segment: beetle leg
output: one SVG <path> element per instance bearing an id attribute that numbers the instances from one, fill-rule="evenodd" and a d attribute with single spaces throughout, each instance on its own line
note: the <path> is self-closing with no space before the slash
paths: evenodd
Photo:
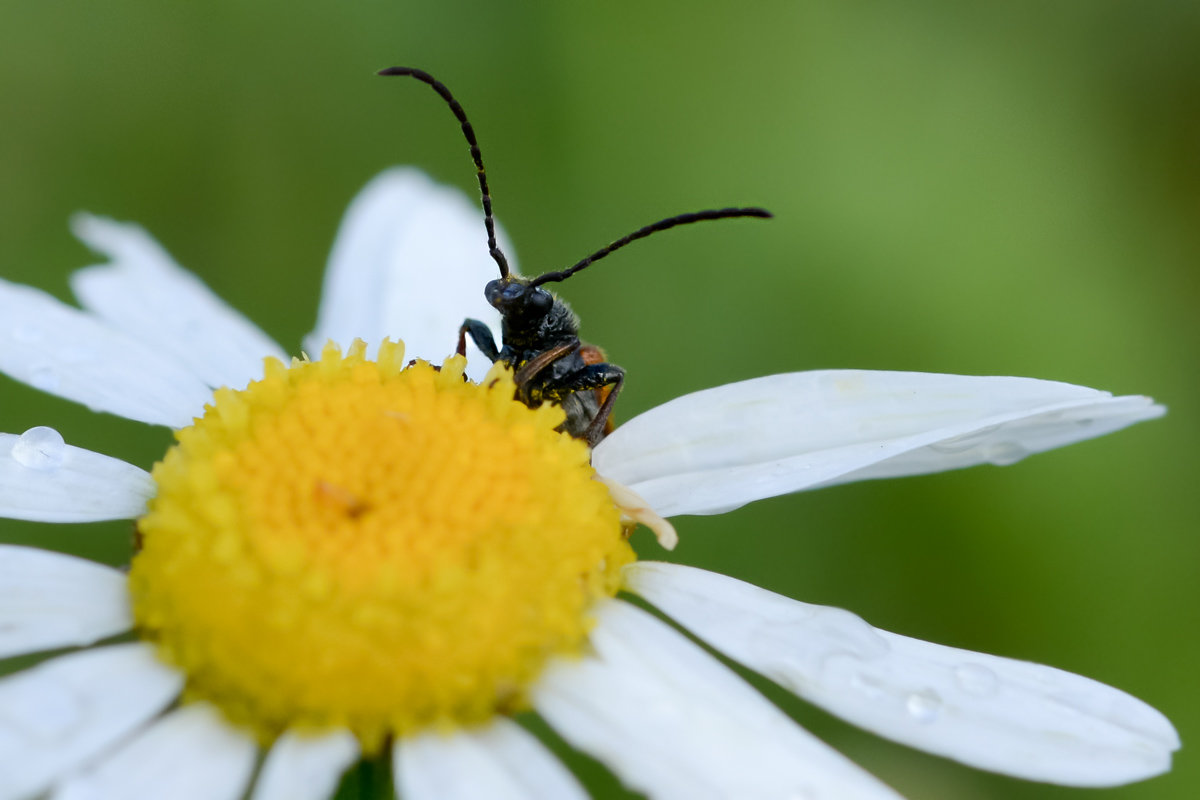
<path id="1" fill-rule="evenodd" d="M 589 447 L 594 447 L 609 432 L 607 425 L 613 410 L 618 395 L 623 386 L 624 380 L 624 370 L 614 365 L 605 365 L 617 372 L 613 373 L 613 379 L 610 389 L 595 417 L 588 427 L 585 433 Z"/>
<path id="2" fill-rule="evenodd" d="M 585 437 L 590 447 L 594 447 L 606 435 L 605 427 L 614 407 L 617 396 L 622 388 L 625 374 L 623 369 L 615 364 L 603 363 L 591 364 L 546 385 L 543 389 L 544 395 L 559 400 L 567 394 L 579 391 L 609 387 L 608 393 L 595 416 L 586 429 Z"/>
<path id="3" fill-rule="evenodd" d="M 466 355 L 466 339 L 468 335 L 479 350 L 494 363 L 499 357 L 499 352 L 490 328 L 480 321 L 468 318 L 460 325 L 456 354 L 462 356 Z"/>

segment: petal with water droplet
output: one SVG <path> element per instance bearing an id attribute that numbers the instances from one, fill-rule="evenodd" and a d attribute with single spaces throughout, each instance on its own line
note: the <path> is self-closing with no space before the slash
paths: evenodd
<path id="1" fill-rule="evenodd" d="M 1179 740 L 1170 722 L 1152 707 L 1123 692 L 1090 679 L 1045 666 L 933 644 L 872 628 L 871 632 L 884 645 L 871 652 L 847 648 L 844 642 L 863 640 L 866 623 L 851 615 L 825 616 L 825 608 L 795 601 L 728 577 L 693 568 L 656 562 L 638 562 L 625 569 L 626 587 L 644 597 L 716 649 L 844 719 L 886 737 L 984 769 L 1033 780 L 1076 786 L 1112 786 L 1146 778 L 1167 770 Z"/>
<path id="2" fill-rule="evenodd" d="M 159 663 L 149 645 L 133 643 L 90 650 L 59 657 L 0 681 L 0 799 L 35 797 L 58 780 L 129 735 L 170 703 L 182 688 L 183 676 Z"/>
<path id="3" fill-rule="evenodd" d="M 54 461 L 61 460 L 56 467 L 46 468 L 46 460 L 37 456 L 35 448 L 22 441 L 24 435 L 0 433 L 0 517 L 48 522 L 79 522 L 115 519 L 132 519 L 144 513 L 146 502 L 155 492 L 153 480 L 148 473 L 121 460 L 65 444 L 60 452 L 51 453 Z M 36 438 L 44 440 L 46 434 L 40 433 Z M 38 444 L 44 451 L 45 440 Z"/>
<path id="4" fill-rule="evenodd" d="M 111 263 L 84 268 L 72 274 L 71 285 L 81 304 L 113 327 L 152 347 L 167 358 L 186 367 L 211 387 L 227 386 L 240 390 L 253 378 L 261 377 L 264 357 L 271 356 L 287 361 L 286 353 L 260 329 L 214 294 L 200 279 L 178 266 L 162 247 L 139 226 L 81 213 L 72 218 L 72 229 L 89 247 L 110 257 Z"/>
<path id="5" fill-rule="evenodd" d="M 1109 393 L 1063 383 L 1020 378 L 838 370 L 775 375 L 709 389 L 672 400 L 621 425 L 594 450 L 593 463 L 597 471 L 639 493 L 661 516 L 720 513 L 761 498 L 851 481 L 929 473 L 987 463 L 1010 464 L 1024 456 L 1098 436 L 1165 413 L 1146 397 L 1112 397 Z"/>
<path id="6" fill-rule="evenodd" d="M 549 667 L 534 690 L 534 706 L 565 740 L 608 765 L 629 787 L 653 797 L 694 799 L 794 797 L 816 800 L 899 799 L 897 794 L 804 730 L 721 663 L 665 623 L 622 601 L 612 600 L 596 610 L 597 623 L 589 638 L 594 652 L 581 657 L 560 659 Z M 848 647 L 858 646 L 854 635 Z"/>
<path id="7" fill-rule="evenodd" d="M 12 459 L 25 468 L 38 471 L 54 471 L 61 467 L 65 459 L 66 447 L 64 440 L 60 433 L 51 427 L 37 426 L 27 430 L 17 437 L 11 448 L 10 455 Z"/>
<path id="8" fill-rule="evenodd" d="M 461 323 L 467 316 L 482 321 L 495 331 L 499 329 L 499 315 L 484 299 L 485 283 L 499 277 L 498 267 L 488 254 L 482 211 L 455 188 L 438 185 L 416 169 L 398 167 L 378 175 L 355 197 L 344 217 L 328 263 L 316 327 L 304 342 L 309 353 L 319 353 L 326 341 L 331 339 L 344 347 L 355 337 L 365 339 L 371 353 L 384 337 L 404 340 L 408 356 L 438 363 L 454 352 Z M 480 381 L 491 364 L 468 342 L 468 377 Z M 497 235 L 515 273 L 511 248 L 501 230 Z"/>
<path id="9" fill-rule="evenodd" d="M 97 410 L 148 423 L 182 427 L 189 424 L 211 396 L 209 388 L 186 367 L 160 354 L 157 350 L 115 329 L 92 315 L 66 305 L 40 290 L 0 280 L 0 371 L 30 385 Z M 35 343 L 26 343 L 33 327 L 39 332 Z"/>
<path id="10" fill-rule="evenodd" d="M 129 629 L 134 624 L 129 610 L 125 575 L 116 569 L 75 557 L 38 549 L 13 545 L 0 545 L 0 658 L 62 647 L 86 645 Z"/>
<path id="11" fill-rule="evenodd" d="M 587 800 L 588 795 L 570 773 L 536 738 L 512 721 L 499 717 L 482 727 L 459 730 L 446 734 L 431 731 L 398 741 L 392 752 L 398 794 L 407 800 L 473 800 L 478 797 L 493 800 L 530 800 L 534 798 L 553 798 L 557 800 Z"/>

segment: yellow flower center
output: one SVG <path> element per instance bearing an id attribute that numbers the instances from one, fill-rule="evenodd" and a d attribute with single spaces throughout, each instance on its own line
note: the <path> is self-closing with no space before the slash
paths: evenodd
<path id="1" fill-rule="evenodd" d="M 176 434 L 177 442 L 153 471 L 158 492 L 138 525 L 142 546 L 133 562 L 129 583 L 139 632 L 187 676 L 189 697 L 209 700 L 267 740 L 285 729 L 350 728 L 370 751 L 392 736 L 430 725 L 464 725 L 524 707 L 526 689 L 552 655 L 576 651 L 586 637 L 592 602 L 618 591 L 620 568 L 634 559 L 610 493 L 593 475 L 586 445 L 555 430 L 564 416 L 554 405 L 532 410 L 514 400 L 511 375 L 497 366 L 481 386 L 463 380 L 464 360 L 452 357 L 440 370 L 422 362 L 404 369 L 403 345 L 384 342 L 374 363 L 357 340 L 345 356 L 330 344 L 317 362 L 267 360 L 265 377 L 241 391 L 218 390 L 202 418 Z"/>

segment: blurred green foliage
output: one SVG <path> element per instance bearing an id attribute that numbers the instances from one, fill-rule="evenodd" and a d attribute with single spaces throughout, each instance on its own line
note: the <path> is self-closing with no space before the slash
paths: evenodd
<path id="1" fill-rule="evenodd" d="M 845 487 L 762 502 L 723 517 L 681 519 L 678 559 L 732 574 L 801 599 L 851 608 L 879 626 L 931 640 L 1055 664 L 1125 688 L 1166 712 L 1189 744 L 1200 734 L 1197 457 L 1200 410 L 1196 359 L 1200 313 L 1200 4 L 1175 2 L 857 3 L 417 3 L 218 0 L 186 4 L 128 0 L 67 4 L 8 0 L 0 8 L 0 274 L 67 297 L 66 275 L 94 258 L 66 232 L 67 215 L 80 208 L 143 223 L 175 256 L 287 346 L 296 347 L 313 320 L 323 263 L 345 203 L 368 178 L 389 164 L 413 163 L 473 193 L 473 172 L 452 117 L 427 89 L 372 77 L 376 69 L 398 63 L 425 67 L 452 85 L 480 134 L 500 214 L 527 272 L 564 266 L 631 228 L 682 210 L 761 203 L 778 215 L 773 223 L 729 222 L 673 232 L 639 244 L 563 287 L 593 339 L 630 373 L 619 413 L 625 418 L 682 392 L 770 372 L 834 366 L 1033 376 L 1158 397 L 1172 408 L 1166 419 L 1015 466 Z M 989 776 L 861 734 L 760 683 L 798 719 L 911 798 L 1067 798 L 1091 794 Z M 0 378 L 3 431 L 51 423 L 71 442 L 149 465 L 170 434 L 88 412 Z M 119 564 L 129 556 L 127 525 L 56 527 L 3 522 L 0 541 L 29 542 Z M 1200 794 L 1200 763 L 1186 746 L 1170 776 L 1102 794 L 1112 798 L 1193 798 Z M 617 783 L 591 766 L 598 796 L 617 796 Z M 661 555 L 642 537 L 643 556 Z"/>

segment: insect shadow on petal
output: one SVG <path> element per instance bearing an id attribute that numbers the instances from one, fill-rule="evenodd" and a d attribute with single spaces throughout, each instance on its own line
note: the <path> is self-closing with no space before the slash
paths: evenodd
<path id="1" fill-rule="evenodd" d="M 567 304 L 542 285 L 562 281 L 625 245 L 654 233 L 692 222 L 741 217 L 771 218 L 769 211 L 755 207 L 714 209 L 677 215 L 655 222 L 618 239 L 566 269 L 527 279 L 513 274 L 497 242 L 491 196 L 478 142 L 462 107 L 445 85 L 424 70 L 408 67 L 393 67 L 379 71 L 379 75 L 412 77 L 430 86 L 443 98 L 455 116 L 470 147 L 480 188 L 489 253 L 498 266 L 500 277 L 489 282 L 483 292 L 488 302 L 500 312 L 502 321 L 502 346 L 498 348 L 490 329 L 479 320 L 465 319 L 460 328 L 456 353 L 465 354 L 467 336 L 491 362 L 501 361 L 513 369 L 517 400 L 535 408 L 546 402 L 561 406 L 567 416 L 562 429 L 593 447 L 612 430 L 611 413 L 626 376 L 622 367 L 607 362 L 600 348 L 582 342 L 579 337 L 579 320 Z"/>

